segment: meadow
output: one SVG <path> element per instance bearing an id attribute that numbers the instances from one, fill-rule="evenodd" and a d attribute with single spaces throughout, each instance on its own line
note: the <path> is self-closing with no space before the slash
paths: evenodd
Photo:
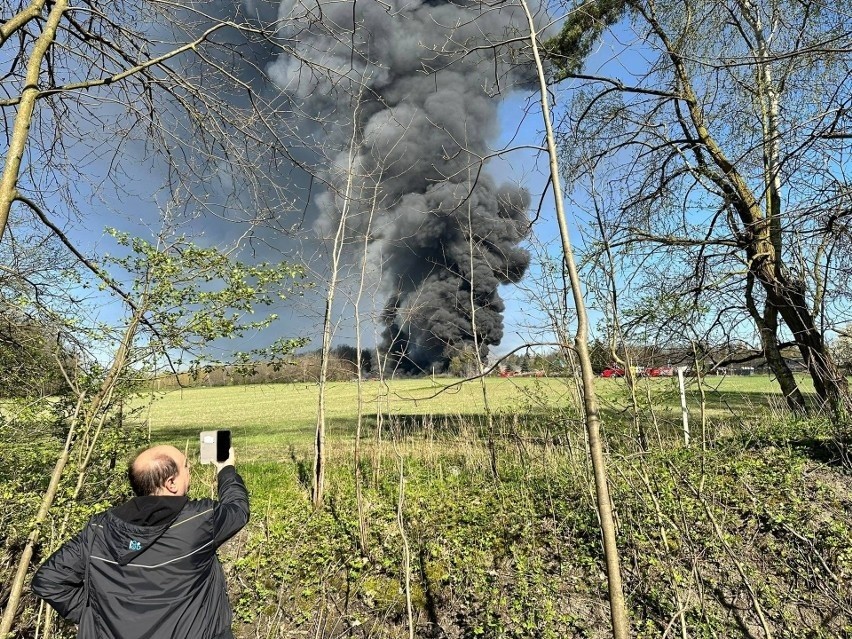
<path id="1" fill-rule="evenodd" d="M 318 384 L 297 383 L 184 389 L 157 396 L 143 414 L 154 441 L 164 440 L 181 447 L 197 447 L 198 431 L 230 427 L 243 460 L 267 460 L 279 458 L 293 447 L 302 450 L 313 445 L 318 397 Z M 374 423 L 376 414 L 392 417 L 428 416 L 450 418 L 482 418 L 487 408 L 496 416 L 573 412 L 578 406 L 576 380 L 569 378 L 506 378 L 490 377 L 485 380 L 485 392 L 479 382 L 445 378 L 398 379 L 390 382 L 368 381 L 362 383 L 362 413 Z M 746 415 L 752 418 L 783 410 L 783 401 L 774 380 L 764 375 L 749 376 L 705 377 L 702 382 L 705 416 L 717 422 L 737 420 Z M 352 442 L 358 407 L 358 384 L 354 382 L 329 383 L 326 400 L 329 442 Z M 652 410 L 659 421 L 681 423 L 679 391 L 676 378 L 648 378 L 638 381 L 637 400 L 643 409 Z M 619 424 L 632 405 L 623 379 L 597 379 L 596 384 L 605 418 Z M 693 419 L 700 417 L 702 399 L 697 379 L 687 379 L 688 408 Z M 805 392 L 813 390 L 808 378 L 799 380 Z"/>

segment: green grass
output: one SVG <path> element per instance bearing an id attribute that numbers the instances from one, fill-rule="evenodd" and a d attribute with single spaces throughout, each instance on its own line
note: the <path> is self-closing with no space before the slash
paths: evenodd
<path id="1" fill-rule="evenodd" d="M 316 425 L 318 385 L 301 383 L 189 389 L 171 392 L 159 397 L 146 412 L 154 441 L 169 441 L 182 448 L 187 441 L 193 451 L 201 430 L 231 428 L 242 460 L 282 459 L 294 448 L 301 452 L 312 445 Z M 372 381 L 363 383 L 363 414 L 368 418 L 367 429 L 374 422 L 377 411 L 386 416 L 482 416 L 486 411 L 480 382 L 459 383 L 460 379 L 422 379 L 394 380 L 388 384 Z M 490 410 L 497 415 L 552 415 L 576 407 L 575 380 L 562 378 L 487 378 L 486 387 Z M 783 404 L 777 385 L 766 376 L 711 378 L 704 379 L 705 407 L 708 417 L 717 421 L 761 414 Z M 349 441 L 353 438 L 358 402 L 356 382 L 329 383 L 326 399 L 327 431 L 330 445 L 337 441 Z M 640 379 L 638 394 L 642 410 L 653 410 L 657 420 L 675 423 L 680 421 L 680 404 L 676 378 Z M 624 380 L 598 379 L 596 383 L 605 423 L 623 422 L 632 405 Z M 700 399 L 695 379 L 688 381 L 688 408 L 697 420 Z M 813 387 L 803 378 L 802 387 L 806 393 Z"/>
<path id="2" fill-rule="evenodd" d="M 169 393 L 157 399 L 147 413 L 154 441 L 162 438 L 179 444 L 188 438 L 193 443 L 202 429 L 230 428 L 242 453 L 252 459 L 293 446 L 299 448 L 312 443 L 316 424 L 318 389 L 317 384 L 281 384 L 232 387 L 188 389 Z M 453 385 L 454 380 L 417 379 L 394 381 L 389 386 L 375 381 L 363 383 L 363 415 L 375 416 L 378 410 L 385 415 L 413 416 L 418 415 L 470 416 L 483 414 L 485 409 L 482 392 L 478 383 Z M 496 412 L 523 411 L 534 404 L 533 397 L 543 394 L 550 406 L 568 406 L 571 402 L 569 380 L 546 380 L 543 392 L 541 380 L 527 379 L 514 380 L 488 379 L 487 389 L 491 410 Z M 330 439 L 350 439 L 353 435 L 358 403 L 356 382 L 329 383 L 326 399 L 326 415 Z"/>

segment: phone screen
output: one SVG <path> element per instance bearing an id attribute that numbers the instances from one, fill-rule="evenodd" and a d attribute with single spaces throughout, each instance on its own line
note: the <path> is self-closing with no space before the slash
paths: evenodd
<path id="1" fill-rule="evenodd" d="M 218 462 L 224 462 L 229 458 L 231 445 L 231 430 L 218 430 L 216 438 L 216 458 Z"/>

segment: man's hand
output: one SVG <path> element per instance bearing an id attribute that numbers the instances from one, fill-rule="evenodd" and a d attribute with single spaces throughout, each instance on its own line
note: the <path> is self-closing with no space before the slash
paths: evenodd
<path id="1" fill-rule="evenodd" d="M 214 464 L 217 468 L 217 473 L 222 471 L 222 469 L 228 466 L 235 466 L 235 452 L 233 446 L 229 450 L 229 455 L 228 459 L 222 462 L 214 461 Z"/>

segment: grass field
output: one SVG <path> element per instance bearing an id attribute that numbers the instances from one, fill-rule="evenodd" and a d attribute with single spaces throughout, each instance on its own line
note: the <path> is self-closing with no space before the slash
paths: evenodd
<path id="1" fill-rule="evenodd" d="M 169 441 L 181 447 L 189 440 L 191 449 L 195 445 L 199 431 L 229 427 L 245 460 L 276 458 L 291 448 L 302 449 L 311 447 L 316 425 L 318 390 L 317 384 L 281 384 L 189 389 L 169 393 L 157 398 L 146 414 L 154 441 Z M 392 380 L 389 384 L 373 381 L 363 383 L 363 414 L 374 421 L 378 411 L 386 416 L 440 416 L 447 417 L 480 416 L 485 413 L 485 401 L 480 383 L 441 378 L 433 379 Z M 537 415 L 577 409 L 575 380 L 563 378 L 487 378 L 486 391 L 490 411 L 497 415 Z M 739 419 L 771 411 L 783 404 L 777 385 L 766 376 L 708 378 L 703 381 L 706 414 L 713 420 Z M 352 440 L 358 407 L 357 384 L 352 382 L 329 383 L 326 401 L 327 428 L 330 442 Z M 652 410 L 657 420 L 681 422 L 680 402 L 676 379 L 657 378 L 640 380 L 638 400 L 643 411 Z M 624 420 L 633 405 L 623 379 L 598 379 L 597 387 L 606 424 Z M 696 419 L 700 410 L 700 395 L 695 379 L 688 383 L 688 409 Z M 804 391 L 812 389 L 808 380 L 800 380 Z"/>

